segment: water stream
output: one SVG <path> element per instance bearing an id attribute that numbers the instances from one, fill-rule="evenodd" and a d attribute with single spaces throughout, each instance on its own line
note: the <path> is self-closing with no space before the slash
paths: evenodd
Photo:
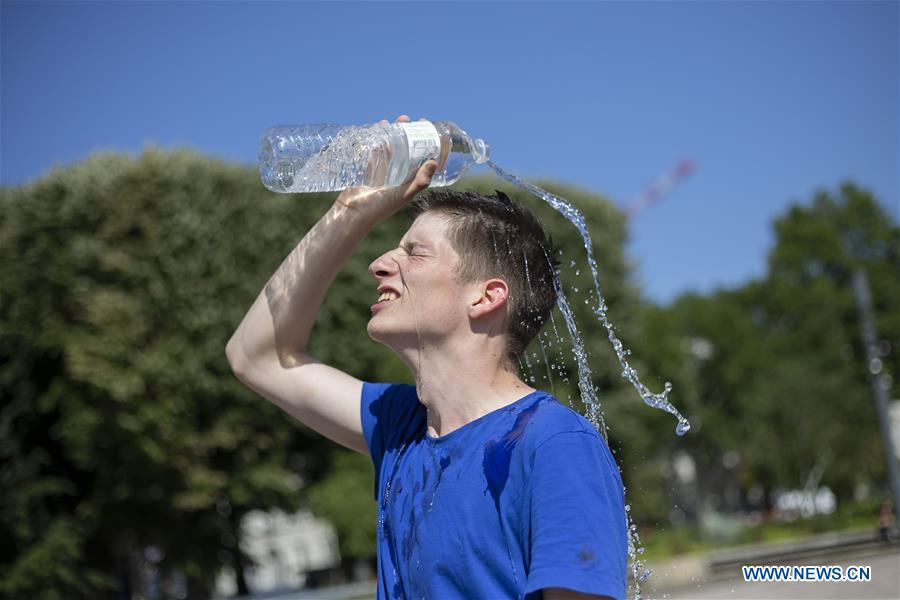
<path id="1" fill-rule="evenodd" d="M 653 393 L 640 381 L 637 371 L 628 364 L 627 357 L 631 353 L 618 338 L 615 333 L 615 328 L 609 320 L 607 314 L 608 309 L 600 289 L 597 265 L 593 253 L 592 241 L 584 217 L 578 209 L 565 200 L 507 173 L 490 159 L 487 163 L 500 177 L 521 188 L 539 197 L 576 226 L 582 237 L 593 280 L 597 303 L 592 310 L 608 333 L 608 338 L 623 369 L 621 375 L 632 384 L 647 405 L 671 413 L 677 420 L 676 433 L 681 436 L 689 430 L 690 424 L 668 400 L 668 395 L 672 388 L 671 384 L 667 382 L 662 393 Z M 579 388 L 588 411 L 588 415 L 601 432 L 605 433 L 605 427 L 601 428 L 602 422 L 602 413 L 590 377 L 590 372 L 586 355 L 571 312 L 561 287 L 555 277 L 560 308 L 566 320 L 574 344 L 579 370 Z"/>
<path id="2" fill-rule="evenodd" d="M 593 280 L 596 304 L 591 310 L 604 327 L 622 369 L 621 376 L 630 382 L 647 405 L 668 412 L 676 418 L 676 435 L 684 435 L 691 425 L 667 399 L 673 387 L 666 381 L 662 393 L 652 393 L 640 380 L 638 373 L 628 362 L 627 358 L 631 353 L 616 336 L 614 326 L 609 320 L 607 314 L 608 308 L 601 292 L 597 266 L 593 253 L 593 246 L 584 216 L 569 202 L 506 172 L 492 161 L 488 160 L 487 164 L 503 179 L 539 197 L 576 226 L 582 238 Z M 586 409 L 586 416 L 604 437 L 608 439 L 608 429 L 592 378 L 585 347 L 558 273 L 553 267 L 551 258 L 548 254 L 547 259 L 551 266 L 554 287 L 558 298 L 557 304 L 564 318 L 573 347 L 578 371 L 578 388 Z M 625 508 L 628 533 L 628 552 L 631 565 L 634 589 L 634 598 L 640 599 L 640 586 L 650 575 L 640 557 L 644 551 L 638 535 L 638 530 L 630 511 L 630 505 L 626 503 Z M 529 382 L 535 382 L 535 372 L 526 350 L 523 354 L 526 365 L 519 364 Z M 553 384 L 552 371 L 556 365 L 548 361 L 543 341 L 539 334 L 538 339 L 552 389 Z M 559 350 L 563 344 L 551 311 L 551 319 Z M 529 273 L 526 258 L 525 271 Z M 568 379 L 564 377 L 564 383 L 568 384 Z"/>

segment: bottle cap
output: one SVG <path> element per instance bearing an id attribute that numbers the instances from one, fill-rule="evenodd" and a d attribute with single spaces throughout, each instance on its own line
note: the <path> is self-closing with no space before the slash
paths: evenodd
<path id="1" fill-rule="evenodd" d="M 484 163 L 490 159 L 490 146 L 480 138 L 473 141 L 473 156 L 475 157 L 476 163 Z"/>

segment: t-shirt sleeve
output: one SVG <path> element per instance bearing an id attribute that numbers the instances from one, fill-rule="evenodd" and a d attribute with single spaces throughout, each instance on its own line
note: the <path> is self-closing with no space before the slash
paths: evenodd
<path id="1" fill-rule="evenodd" d="M 385 453 L 398 448 L 415 434 L 424 431 L 424 408 L 418 401 L 414 386 L 406 384 L 377 383 L 363 382 L 360 405 L 362 429 L 374 466 L 375 475 L 374 490 L 376 501 L 380 487 L 380 477 L 381 467 Z"/>
<path id="2" fill-rule="evenodd" d="M 626 594 L 627 548 L 627 526 L 624 505 L 624 492 L 618 469 L 605 441 L 599 436 L 590 432 L 570 431 L 555 434 L 540 444 L 535 450 L 531 482 L 531 554 L 526 595 L 551 586 L 624 599 Z"/>

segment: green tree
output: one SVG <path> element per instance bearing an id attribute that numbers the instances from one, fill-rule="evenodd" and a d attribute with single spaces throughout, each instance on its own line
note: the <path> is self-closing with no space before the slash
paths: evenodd
<path id="1" fill-rule="evenodd" d="M 133 573 L 142 548 L 153 543 L 162 550 L 162 571 L 185 570 L 196 595 L 203 595 L 221 562 L 240 564 L 238 521 L 249 510 L 268 507 L 297 508 L 299 483 L 289 466 L 318 443 L 274 408 L 250 394 L 232 377 L 224 357 L 224 343 L 258 282 L 259 257 L 274 256 L 285 248 L 271 234 L 273 222 L 285 232 L 304 223 L 283 203 L 266 203 L 250 170 L 183 152 L 164 153 L 151 148 L 138 158 L 101 154 L 68 169 L 56 170 L 32 185 L 2 190 L 0 285 L 3 289 L 0 376 L 4 405 L 0 422 L 4 495 L 0 505 L 0 535 L 6 540 L 0 571 L 0 589 L 10 597 L 100 597 Z"/>
<path id="2" fill-rule="evenodd" d="M 900 337 L 900 249 L 900 228 L 868 192 L 848 182 L 835 193 L 818 192 L 810 203 L 794 205 L 774 222 L 776 241 L 770 253 L 768 274 L 733 290 L 720 290 L 708 295 L 686 294 L 666 307 L 646 304 L 639 318 L 646 345 L 649 370 L 670 377 L 694 427 L 681 441 L 662 435 L 653 418 L 641 418 L 648 429 L 644 436 L 629 436 L 628 458 L 643 465 L 666 465 L 675 449 L 688 451 L 698 464 L 699 498 L 722 497 L 728 481 L 736 481 L 744 492 L 755 486 L 768 490 L 800 487 L 817 460 L 827 463 L 822 483 L 830 486 L 842 500 L 851 498 L 856 483 L 880 483 L 884 477 L 883 455 L 850 282 L 853 268 L 865 268 L 871 282 L 885 368 L 894 377 L 898 371 L 897 341 Z M 661 469 L 640 465 L 633 473 L 642 474 L 641 487 L 672 489 L 674 485 Z M 659 494 L 642 495 L 646 515 L 658 515 L 666 509 Z M 721 460 L 729 452 L 737 453 L 740 463 L 730 470 Z"/>
<path id="3" fill-rule="evenodd" d="M 773 363 L 767 373 L 745 388 L 747 397 L 742 401 L 752 416 L 772 426 L 751 438 L 750 457 L 758 465 L 769 462 L 778 486 L 800 481 L 822 450 L 834 456 L 823 480 L 846 499 L 856 482 L 880 482 L 884 476 L 883 452 L 870 387 L 851 280 L 854 268 L 864 268 L 870 280 L 878 329 L 882 340 L 882 359 L 889 376 L 896 376 L 900 362 L 897 345 L 900 334 L 900 227 L 868 191 L 848 182 L 835 193 L 817 192 L 809 205 L 795 205 L 775 222 L 776 243 L 769 257 L 769 273 L 764 286 L 747 287 L 754 300 L 754 320 L 767 333 Z M 777 462 L 766 460 L 766 448 L 777 440 L 785 443 Z"/>
<path id="4" fill-rule="evenodd" d="M 346 559 L 354 559 L 374 557 L 376 546 L 376 507 L 373 497 L 372 488 L 374 480 L 374 469 L 369 457 L 349 450 L 336 452 L 328 475 L 312 485 L 309 491 L 311 508 L 316 515 L 329 521 L 336 527 L 341 555 Z"/>

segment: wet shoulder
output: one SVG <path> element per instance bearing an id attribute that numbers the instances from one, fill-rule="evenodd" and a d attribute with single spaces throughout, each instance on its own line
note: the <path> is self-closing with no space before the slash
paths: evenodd
<path id="1" fill-rule="evenodd" d="M 585 433 L 599 440 L 603 440 L 596 428 L 583 416 L 549 393 L 542 392 L 537 395 L 533 402 L 523 407 L 523 414 L 531 413 L 527 430 L 524 435 L 533 449 L 559 433 L 574 432 Z"/>

